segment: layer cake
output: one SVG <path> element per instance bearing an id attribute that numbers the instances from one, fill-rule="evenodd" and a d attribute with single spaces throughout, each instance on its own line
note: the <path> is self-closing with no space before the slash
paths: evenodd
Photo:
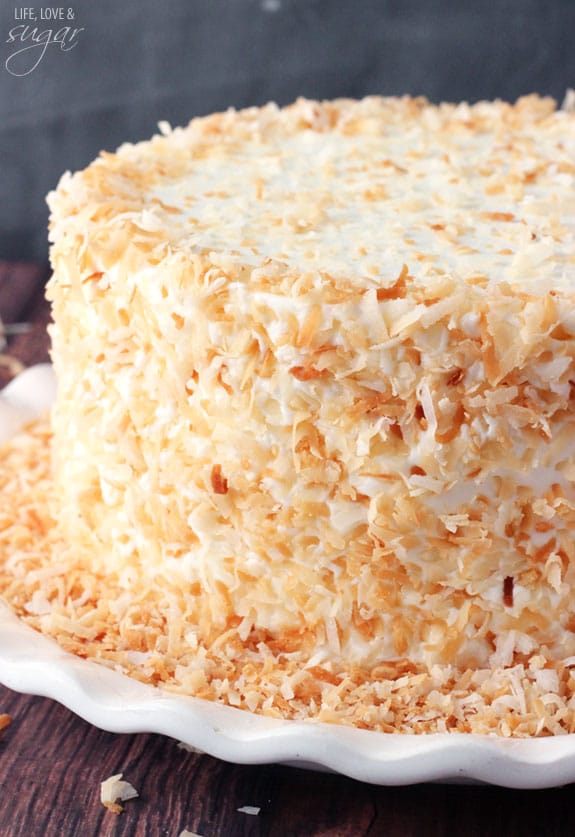
<path id="1" fill-rule="evenodd" d="M 536 96 L 517 101 L 435 106 L 422 99 L 370 98 L 319 103 L 301 100 L 283 110 L 274 105 L 201 117 L 180 130 L 161 122 L 159 137 L 103 155 L 83 172 L 65 176 L 50 197 L 52 337 L 59 396 L 52 415 L 53 511 L 57 536 L 98 577 L 115 579 L 117 619 L 132 613 L 121 647 L 144 660 L 180 648 L 164 679 L 173 687 L 201 694 L 225 680 L 225 669 L 198 665 L 203 648 L 229 662 L 229 683 L 214 695 L 237 705 L 290 716 L 293 696 L 313 714 L 330 720 L 323 684 L 351 707 L 357 694 L 409 675 L 412 714 L 426 702 L 416 686 L 434 677 L 435 691 L 457 679 L 468 708 L 422 710 L 417 718 L 457 717 L 464 728 L 481 703 L 472 696 L 493 672 L 521 666 L 542 693 L 567 694 L 568 661 L 575 653 L 575 543 L 575 116 Z M 144 606 L 153 590 L 167 591 L 153 643 L 133 637 L 155 622 Z M 262 686 L 267 658 L 280 673 L 282 711 Z M 349 722 L 386 729 L 371 700 L 370 711 L 357 710 Z M 543 729 L 523 697 L 510 714 L 532 716 L 528 733 Z M 297 698 L 303 671 L 314 672 L 319 687 Z M 259 672 L 251 679 L 251 705 L 242 690 L 248 664 Z M 244 673 L 230 687 L 234 665 Z"/>

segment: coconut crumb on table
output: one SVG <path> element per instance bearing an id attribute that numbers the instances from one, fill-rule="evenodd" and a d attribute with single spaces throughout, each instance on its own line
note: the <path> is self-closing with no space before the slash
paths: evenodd
<path id="1" fill-rule="evenodd" d="M 128 782 L 122 780 L 123 773 L 120 773 L 109 777 L 105 780 L 101 782 L 100 793 L 101 802 L 107 809 L 116 814 L 120 814 L 124 810 L 123 806 L 118 803 L 118 799 L 123 802 L 135 798 L 139 796 L 138 791 Z"/>
<path id="2" fill-rule="evenodd" d="M 177 747 L 180 749 L 193 754 L 205 755 L 205 751 L 197 748 L 182 741 L 177 742 Z"/>

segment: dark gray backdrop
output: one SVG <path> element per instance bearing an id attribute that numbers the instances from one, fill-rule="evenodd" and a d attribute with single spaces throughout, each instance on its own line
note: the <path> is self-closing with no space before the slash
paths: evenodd
<path id="1" fill-rule="evenodd" d="M 14 19 L 21 2 L 0 0 L 0 38 L 4 49 L 0 66 L 0 258 L 46 259 L 46 212 L 44 196 L 64 170 L 82 168 L 102 149 L 112 150 L 124 140 L 138 140 L 152 135 L 160 118 L 180 125 L 193 116 L 228 107 L 263 103 L 272 99 L 284 104 L 300 95 L 322 98 L 371 94 L 423 94 L 435 101 L 501 97 L 510 100 L 533 91 L 562 98 L 568 86 L 575 86 L 575 0 L 493 0 L 489 2 L 460 2 L 449 0 L 183 0 L 73 0 L 62 8 L 73 11 L 74 20 L 56 24 L 36 21 L 38 32 L 63 26 L 83 27 L 75 47 L 66 53 L 52 43 L 34 71 L 25 76 L 12 76 L 4 64 L 16 47 L 6 42 L 12 27 L 25 24 Z M 38 11 L 60 4 L 28 1 Z"/>

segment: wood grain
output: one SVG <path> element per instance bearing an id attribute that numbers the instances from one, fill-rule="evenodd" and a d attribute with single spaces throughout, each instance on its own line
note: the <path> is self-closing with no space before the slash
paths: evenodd
<path id="1" fill-rule="evenodd" d="M 26 330 L 10 338 L 5 353 L 25 366 L 49 361 L 49 340 L 46 328 L 50 318 L 50 307 L 44 297 L 44 287 L 49 275 L 48 265 L 22 263 L 14 264 L 0 260 L 0 322 L 6 325 L 19 324 L 25 326 Z M 17 368 L 3 361 L 0 365 L 0 387 L 8 383 Z"/>
<path id="2" fill-rule="evenodd" d="M 20 696 L 0 686 L 0 710 L 10 712 L 14 721 L 0 737 L 0 834 L 18 837 L 77 835 L 112 837 L 176 837 L 184 828 L 206 837 L 276 837 L 347 837 L 431 835 L 450 837 L 457 834 L 487 837 L 505 835 L 563 835 L 571 818 L 573 788 L 529 792 L 470 786 L 432 785 L 392 788 L 375 787 L 338 776 L 276 765 L 242 767 L 181 750 L 173 740 L 157 735 L 116 735 L 94 728 L 47 698 Z M 119 771 L 140 792 L 140 798 L 126 802 L 124 812 L 118 816 L 106 810 L 99 801 L 100 781 Z M 237 809 L 248 804 L 262 808 L 258 817 L 240 813 Z"/>
<path id="3" fill-rule="evenodd" d="M 383 788 L 367 785 L 339 776 L 276 765 L 240 766 L 184 751 L 171 739 L 156 735 L 116 735 L 95 728 L 47 698 L 20 695 L 0 686 L 0 713 L 10 713 L 14 722 L 0 733 L 0 837 L 177 837 L 184 828 L 206 837 L 385 837 L 451 837 L 458 834 L 467 837 L 563 835 L 571 832 L 573 787 L 528 793 L 480 786 L 434 785 Z M 28 264 L 10 275 L 35 277 L 28 286 L 30 296 L 9 304 L 34 324 L 32 332 L 13 339 L 7 348 L 30 364 L 45 359 L 48 342 L 44 331 L 49 311 L 41 297 L 47 269 Z M 124 812 L 118 816 L 106 810 L 99 801 L 100 781 L 119 771 L 138 790 L 140 798 L 126 802 Z M 240 813 L 237 809 L 246 805 L 261 807 L 258 817 Z M 4 272 L 0 268 L 0 316 Z"/>

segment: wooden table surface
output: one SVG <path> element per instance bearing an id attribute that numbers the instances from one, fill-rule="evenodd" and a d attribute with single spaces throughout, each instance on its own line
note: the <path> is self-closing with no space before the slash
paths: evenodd
<path id="1" fill-rule="evenodd" d="M 109 835 L 176 837 L 185 829 L 206 837 L 232 837 L 239 835 L 282 837 L 339 837 L 433 835 L 561 835 L 573 833 L 572 814 L 573 786 L 544 791 L 514 791 L 484 786 L 430 785 L 390 788 L 371 786 L 339 776 L 275 765 L 238 766 L 180 749 L 173 740 L 155 734 L 117 735 L 96 729 L 50 699 L 21 695 L 0 686 L 0 713 L 9 713 L 13 722 L 0 733 L 0 837 L 37 837 Z M 31 329 L 10 339 L 7 352 L 27 365 L 47 359 L 48 343 L 45 329 L 49 314 L 41 292 L 48 270 L 38 265 L 0 263 L 0 315 L 6 323 L 29 322 Z M 126 802 L 124 813 L 117 815 L 106 810 L 99 801 L 100 781 L 118 772 L 138 790 L 139 798 Z M 261 808 L 257 816 L 237 811 L 244 805 Z M 10 373 L 6 366 L 0 369 L 5 383 Z"/>

